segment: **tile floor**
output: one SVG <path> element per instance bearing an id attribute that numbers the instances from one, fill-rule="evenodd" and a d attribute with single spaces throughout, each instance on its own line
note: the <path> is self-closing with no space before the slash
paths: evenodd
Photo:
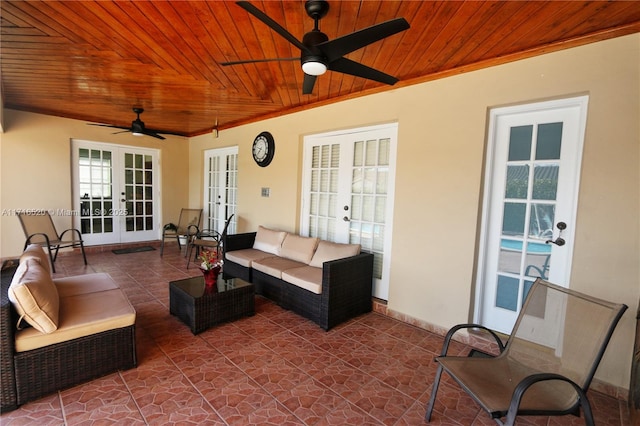
<path id="1" fill-rule="evenodd" d="M 193 265 L 188 271 L 176 247 L 168 247 L 162 260 L 157 251 L 118 255 L 109 252 L 88 254 L 89 265 L 85 267 L 79 255 L 62 256 L 56 263 L 59 276 L 102 271 L 110 273 L 124 290 L 137 311 L 137 368 L 116 373 L 40 399 L 0 417 L 0 425 L 87 425 L 91 424 L 154 425 L 176 424 L 241 425 L 428 425 L 423 419 L 435 371 L 434 355 L 441 349 L 442 337 L 375 313 L 367 314 L 326 332 L 314 324 L 260 297 L 256 298 L 256 315 L 218 326 L 196 336 L 168 311 L 168 282 L 200 274 Z M 488 425 L 496 424 L 444 375 L 431 425 Z M 624 425 L 628 416 L 627 403 L 592 391 L 590 397 L 598 425 Z M 583 419 L 566 416 L 525 418 L 517 424 L 536 425 L 583 425 Z M 455 349 L 461 353 L 469 350 L 459 343 Z"/>

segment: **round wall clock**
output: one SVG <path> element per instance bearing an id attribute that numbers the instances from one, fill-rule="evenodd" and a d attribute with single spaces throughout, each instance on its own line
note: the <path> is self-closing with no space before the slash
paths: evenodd
<path id="1" fill-rule="evenodd" d="M 264 167 L 268 166 L 271 162 L 274 156 L 275 150 L 275 142 L 273 137 L 270 133 L 265 131 L 261 133 L 254 139 L 253 144 L 252 151 L 253 157 L 255 161 L 260 167 Z"/>

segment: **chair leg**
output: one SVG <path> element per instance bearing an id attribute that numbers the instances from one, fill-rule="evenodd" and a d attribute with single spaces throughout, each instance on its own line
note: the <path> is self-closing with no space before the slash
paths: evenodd
<path id="1" fill-rule="evenodd" d="M 83 243 L 80 243 L 80 245 L 81 251 L 83 256 L 84 264 L 87 265 L 87 260 Z"/>
<path id="2" fill-rule="evenodd" d="M 430 422 L 432 414 L 433 409 L 435 404 L 436 395 L 438 390 L 439 384 L 443 369 L 441 365 L 438 366 L 436 373 L 433 387 L 432 392 L 425 416 L 425 421 Z"/>

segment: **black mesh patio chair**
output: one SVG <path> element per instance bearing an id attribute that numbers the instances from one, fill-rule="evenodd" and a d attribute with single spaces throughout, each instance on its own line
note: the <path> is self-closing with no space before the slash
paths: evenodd
<path id="1" fill-rule="evenodd" d="M 220 233 L 214 230 L 202 230 L 197 233 L 194 238 L 191 239 L 187 247 L 187 268 L 188 270 L 192 253 L 194 262 L 199 255 L 200 249 L 213 250 L 215 249 L 219 255 L 223 256 L 223 242 L 224 238 L 227 234 L 228 229 L 234 215 L 233 213 L 226 220 L 222 233 Z"/>
<path id="2" fill-rule="evenodd" d="M 48 211 L 36 214 L 18 213 L 18 218 L 21 224 L 26 237 L 24 248 L 25 250 L 29 244 L 38 244 L 47 249 L 51 262 L 52 272 L 55 272 L 55 262 L 60 248 L 80 248 L 83 256 L 84 264 L 87 265 L 87 261 L 82 236 L 79 230 L 74 228 L 66 229 L 59 235 Z"/>
<path id="3" fill-rule="evenodd" d="M 616 325 L 627 308 L 625 304 L 615 304 L 555 285 L 538 278 L 532 286 L 507 342 L 504 346 L 496 333 L 478 324 L 462 324 L 454 327 L 447 333 L 440 357 L 436 358 L 438 366 L 431 396 L 425 417 L 430 422 L 434 410 L 439 411 L 435 401 L 442 372 L 446 371 L 499 425 L 514 425 L 516 416 L 537 415 L 584 415 L 586 425 L 594 425 L 591 407 L 586 393 Z M 447 356 L 448 346 L 454 334 L 463 329 L 473 329 L 489 332 L 497 342 L 502 353 L 494 357 Z"/>
<path id="4" fill-rule="evenodd" d="M 182 208 L 177 225 L 173 223 L 171 223 L 164 225 L 162 235 L 160 255 L 163 256 L 164 246 L 166 238 L 172 239 L 175 238 L 178 244 L 179 250 L 182 250 L 181 238 L 187 243 L 190 239 L 199 232 L 199 230 L 203 209 L 194 209 Z"/>

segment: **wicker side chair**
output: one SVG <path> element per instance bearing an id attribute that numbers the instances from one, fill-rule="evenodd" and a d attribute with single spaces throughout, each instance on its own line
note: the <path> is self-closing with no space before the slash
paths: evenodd
<path id="1" fill-rule="evenodd" d="M 160 255 L 163 256 L 164 246 L 166 238 L 172 239 L 177 239 L 179 251 L 182 249 L 181 238 L 186 238 L 187 244 L 191 238 L 199 232 L 203 209 L 196 209 L 182 208 L 179 217 L 178 224 L 170 223 L 164 225 L 162 235 Z"/>
<path id="2" fill-rule="evenodd" d="M 67 229 L 59 235 L 48 211 L 36 214 L 19 213 L 18 218 L 22 226 L 26 239 L 23 250 L 30 244 L 38 244 L 47 249 L 51 262 L 52 270 L 55 274 L 55 262 L 60 248 L 80 248 L 83 256 L 84 264 L 87 265 L 87 261 L 82 236 L 79 230 L 74 228 Z"/>
<path id="3" fill-rule="evenodd" d="M 442 372 L 446 371 L 499 425 L 514 425 L 517 416 L 536 415 L 558 416 L 570 414 L 578 416 L 582 413 L 588 426 L 595 424 L 587 395 L 587 391 L 600 361 L 616 326 L 628 306 L 621 304 L 615 304 L 555 285 L 538 278 L 531 287 L 508 341 L 504 346 L 496 333 L 478 324 L 463 324 L 453 327 L 446 335 L 441 356 L 436 358 L 438 367 L 425 418 L 429 422 L 434 410 L 439 411 L 435 401 Z M 469 328 L 491 332 L 502 352 L 497 357 L 481 357 L 447 356 L 448 345 L 456 331 Z"/>

